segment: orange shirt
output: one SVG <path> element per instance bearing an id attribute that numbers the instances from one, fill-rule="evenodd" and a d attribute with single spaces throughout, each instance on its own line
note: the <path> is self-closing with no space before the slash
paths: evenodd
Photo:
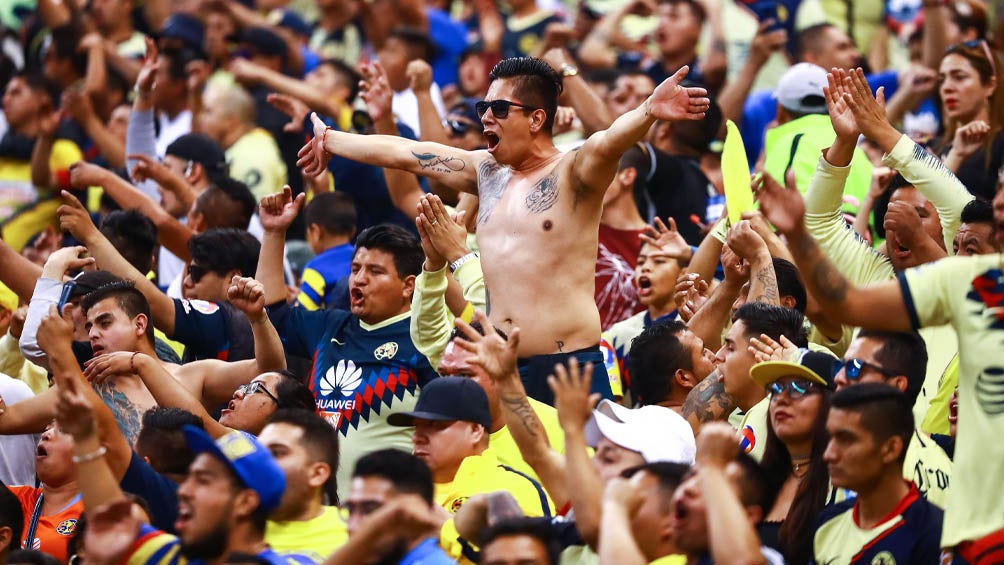
<path id="1" fill-rule="evenodd" d="M 30 545 L 31 548 L 40 550 L 53 556 L 63 563 L 68 562 L 67 543 L 75 532 L 77 522 L 84 509 L 83 502 L 79 494 L 72 503 L 54 514 L 40 516 L 36 528 L 34 539 Z M 25 486 L 8 487 L 17 497 L 21 503 L 24 516 L 24 536 L 27 534 L 36 503 L 42 493 L 42 489 Z"/>

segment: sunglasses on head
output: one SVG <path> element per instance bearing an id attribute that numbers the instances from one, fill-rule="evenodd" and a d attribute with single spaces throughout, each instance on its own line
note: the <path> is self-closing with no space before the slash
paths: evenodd
<path id="1" fill-rule="evenodd" d="M 259 381 L 253 381 L 253 382 L 239 386 L 237 390 L 241 391 L 245 396 L 260 393 L 264 394 L 267 396 L 277 404 L 279 404 L 278 398 L 270 392 L 268 390 L 263 382 Z"/>
<path id="2" fill-rule="evenodd" d="M 863 370 L 867 368 L 871 368 L 879 372 L 886 377 L 894 377 L 894 373 L 878 365 L 861 360 L 861 359 L 854 358 L 852 359 L 837 361 L 836 368 L 837 373 L 843 367 L 846 377 L 850 380 L 855 380 L 859 379 Z"/>
<path id="3" fill-rule="evenodd" d="M 975 39 L 956 44 L 948 47 L 946 51 L 950 53 L 956 51 L 959 47 L 971 49 L 981 48 L 985 57 L 990 65 L 992 75 L 996 77 L 996 65 L 994 56 L 988 43 L 985 39 Z"/>
<path id="4" fill-rule="evenodd" d="M 800 399 L 814 391 L 820 387 L 818 383 L 805 379 L 794 379 L 785 383 L 776 381 L 767 386 L 767 390 L 772 396 L 772 402 L 783 394 L 787 394 L 789 398 L 795 400 Z"/>
<path id="5" fill-rule="evenodd" d="M 489 108 L 490 108 L 494 117 L 498 119 L 503 119 L 507 117 L 510 109 L 513 106 L 532 111 L 540 108 L 532 106 L 517 103 L 506 100 L 500 100 L 486 101 L 482 100 L 477 102 L 474 106 L 479 117 L 483 117 Z"/>

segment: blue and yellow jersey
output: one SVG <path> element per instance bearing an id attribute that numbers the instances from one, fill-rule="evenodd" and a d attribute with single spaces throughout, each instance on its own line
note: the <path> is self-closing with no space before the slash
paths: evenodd
<path id="1" fill-rule="evenodd" d="M 331 308 L 334 300 L 329 295 L 340 279 L 349 275 L 351 271 L 351 263 L 355 247 L 349 243 L 327 249 L 310 260 L 306 265 L 301 280 L 301 288 L 297 298 L 299 306 L 312 310 Z"/>
<path id="2" fill-rule="evenodd" d="M 145 523 L 140 529 L 139 535 L 128 555 L 122 562 L 127 565 L 200 565 L 205 562 L 201 560 L 189 560 L 181 554 L 181 546 L 179 538 L 156 529 Z M 314 561 L 303 555 L 292 553 L 279 554 L 270 547 L 256 555 L 271 565 L 315 565 Z"/>
<path id="3" fill-rule="evenodd" d="M 941 537 L 943 512 L 938 508 L 921 497 L 915 486 L 911 484 L 910 491 L 891 513 L 872 528 L 862 528 L 858 523 L 858 508 L 855 499 L 825 508 L 820 515 L 814 537 L 814 562 L 821 564 L 867 565 L 876 564 L 940 563 L 941 552 L 939 541 Z"/>

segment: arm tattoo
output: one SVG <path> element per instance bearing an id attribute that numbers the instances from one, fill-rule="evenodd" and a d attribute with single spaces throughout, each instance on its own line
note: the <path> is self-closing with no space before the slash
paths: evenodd
<path id="1" fill-rule="evenodd" d="M 412 152 L 413 156 L 417 159 L 420 166 L 423 171 L 428 170 L 432 172 L 446 173 L 450 173 L 462 171 L 465 167 L 464 160 L 456 157 L 448 156 L 442 156 L 431 153 L 418 153 Z"/>
<path id="2" fill-rule="evenodd" d="M 736 407 L 735 399 L 725 391 L 723 378 L 717 369 L 690 391 L 682 407 L 682 414 L 689 422 L 692 416 L 701 424 L 711 421 L 725 420 Z"/>
<path id="3" fill-rule="evenodd" d="M 508 183 L 512 170 L 499 164 L 490 158 L 485 160 L 480 164 L 478 172 L 479 191 L 479 206 L 477 224 L 480 225 L 488 221 L 494 208 Z"/>
<path id="4" fill-rule="evenodd" d="M 760 292 L 755 297 L 751 297 L 752 301 L 761 302 L 778 305 L 780 304 L 780 298 L 776 275 L 771 264 L 767 264 L 756 272 L 756 278 L 761 287 Z"/>
<path id="5" fill-rule="evenodd" d="M 117 425 L 128 443 L 133 446 L 140 430 L 141 412 L 138 406 L 113 386 L 111 382 L 106 381 L 93 387 L 95 391 L 109 407 L 112 411 Z"/>
<path id="6" fill-rule="evenodd" d="M 810 279 L 810 289 L 820 301 L 840 304 L 845 302 L 849 286 L 847 279 L 829 260 L 812 237 L 807 234 L 797 239 L 796 245 L 790 246 L 797 259 L 801 259 L 802 263 L 809 265 Z"/>
<path id="7" fill-rule="evenodd" d="M 544 434 L 541 428 L 541 423 L 527 400 L 526 394 L 503 393 L 499 398 L 508 411 L 515 415 L 529 435 L 536 438 Z"/>
<path id="8" fill-rule="evenodd" d="M 542 213 L 552 208 L 557 201 L 559 192 L 558 188 L 557 175 L 552 172 L 539 181 L 527 196 L 525 200 L 525 204 L 530 212 L 535 214 Z"/>

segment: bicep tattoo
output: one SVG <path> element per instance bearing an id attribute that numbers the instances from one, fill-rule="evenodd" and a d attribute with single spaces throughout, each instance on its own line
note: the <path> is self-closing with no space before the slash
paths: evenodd
<path id="1" fill-rule="evenodd" d="M 686 399 L 682 408 L 682 415 L 690 421 L 692 416 L 700 423 L 721 420 L 725 420 L 731 412 L 735 410 L 736 404 L 734 398 L 725 391 L 724 381 L 720 373 L 717 369 L 691 390 Z"/>
<path id="2" fill-rule="evenodd" d="M 418 153 L 412 152 L 423 172 L 434 172 L 447 174 L 461 171 L 465 169 L 466 165 L 464 160 L 457 157 L 437 155 L 432 153 Z"/>

